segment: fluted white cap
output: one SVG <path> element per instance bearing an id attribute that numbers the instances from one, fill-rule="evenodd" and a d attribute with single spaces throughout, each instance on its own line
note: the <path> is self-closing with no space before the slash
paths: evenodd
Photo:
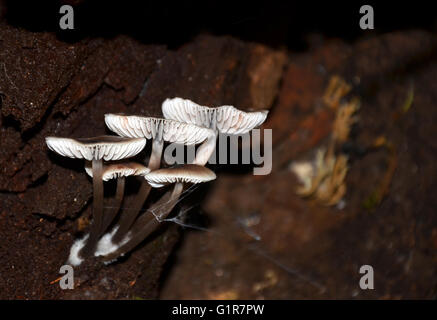
<path id="1" fill-rule="evenodd" d="M 116 163 L 103 166 L 102 180 L 106 181 L 117 178 L 121 177 L 134 176 L 143 176 L 149 173 L 150 169 L 141 164 L 133 162 L 128 162 L 126 163 Z M 93 177 L 92 168 L 91 163 L 88 162 L 85 167 L 86 173 L 91 177 Z"/>
<path id="2" fill-rule="evenodd" d="M 268 114 L 267 110 L 252 112 L 244 112 L 232 106 L 227 105 L 214 108 L 199 105 L 187 99 L 177 98 L 167 99 L 162 103 L 162 112 L 165 118 L 193 124 L 213 129 L 226 134 L 243 134 L 248 132 L 254 128 L 260 126 L 266 119 Z"/>
<path id="3" fill-rule="evenodd" d="M 145 146 L 147 140 L 140 138 L 131 139 L 115 136 L 98 136 L 100 137 L 74 139 L 70 138 L 52 137 L 46 137 L 46 142 L 49 149 L 63 156 L 73 158 L 82 158 L 90 161 L 93 160 L 100 160 L 102 159 L 106 161 L 113 160 L 118 160 L 132 157 L 139 153 Z"/>
<path id="4" fill-rule="evenodd" d="M 125 137 L 137 138 L 139 137 L 143 138 L 161 140 L 173 143 L 176 143 L 188 145 L 198 144 L 211 137 L 215 137 L 215 132 L 207 128 L 198 126 L 193 124 L 183 123 L 175 120 L 150 117 L 145 117 L 132 115 L 112 114 L 105 114 L 105 122 L 109 129 L 119 135 Z"/>
<path id="5" fill-rule="evenodd" d="M 143 177 L 145 178 L 152 187 L 158 188 L 163 186 L 167 184 L 171 184 L 179 182 L 188 183 L 192 183 L 196 184 L 198 183 L 207 182 L 216 179 L 216 174 L 211 170 L 203 166 L 191 164 L 187 164 L 179 166 L 161 169 L 152 171 Z"/>

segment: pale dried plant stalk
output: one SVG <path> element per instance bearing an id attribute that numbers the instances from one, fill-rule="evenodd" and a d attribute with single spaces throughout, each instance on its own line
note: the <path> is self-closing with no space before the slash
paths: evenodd
<path id="1" fill-rule="evenodd" d="M 333 76 L 330 80 L 328 85 L 322 98 L 324 103 L 328 106 L 333 109 L 337 109 L 340 104 L 341 99 L 349 93 L 352 87 L 344 81 L 341 77 L 337 76 Z"/>
<path id="2" fill-rule="evenodd" d="M 337 111 L 335 120 L 334 120 L 332 137 L 333 141 L 337 144 L 341 144 L 347 141 L 349 137 L 350 132 L 352 125 L 358 121 L 358 117 L 355 115 L 359 108 L 359 101 L 356 97 L 349 102 L 343 104 L 339 107 Z"/>
<path id="3" fill-rule="evenodd" d="M 296 189 L 296 193 L 303 197 L 311 197 L 318 202 L 329 206 L 338 204 L 345 194 L 347 189 L 345 180 L 348 169 L 347 165 L 348 157 L 342 154 L 336 154 L 337 147 L 343 144 L 348 140 L 352 126 L 358 121 L 358 117 L 355 115 L 359 108 L 359 101 L 356 97 L 347 102 L 341 103 L 341 99 L 351 90 L 351 86 L 338 76 L 335 76 L 331 78 L 323 98 L 325 104 L 332 109 L 336 110 L 336 114 L 332 129 L 332 133 L 329 141 L 327 150 L 323 148 L 318 149 L 314 161 L 291 163 L 290 170 L 295 173 L 302 184 Z"/>

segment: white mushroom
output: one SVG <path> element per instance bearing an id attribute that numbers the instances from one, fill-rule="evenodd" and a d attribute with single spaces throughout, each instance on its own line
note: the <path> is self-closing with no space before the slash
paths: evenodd
<path id="1" fill-rule="evenodd" d="M 214 150 L 216 137 L 215 132 L 212 130 L 194 125 L 167 119 L 129 115 L 113 114 L 105 114 L 105 120 L 106 124 L 110 130 L 124 137 L 153 139 L 152 151 L 148 165 L 152 171 L 160 167 L 162 153 L 164 142 L 176 143 L 187 145 L 193 145 L 201 143 L 195 163 L 203 164 L 206 163 Z M 149 185 L 143 182 L 141 186 L 131 210 L 124 216 L 116 233 L 113 238 L 115 242 L 120 242 L 136 219 L 151 189 Z"/>
<path id="2" fill-rule="evenodd" d="M 265 121 L 268 114 L 267 110 L 252 112 L 246 112 L 239 110 L 232 106 L 223 106 L 212 108 L 199 105 L 187 99 L 177 98 L 167 99 L 162 103 L 162 112 L 165 118 L 193 124 L 216 130 L 222 133 L 231 134 L 243 134 L 248 132 L 254 128 L 259 126 Z"/>
<path id="3" fill-rule="evenodd" d="M 199 165 L 188 164 L 186 165 L 162 169 L 153 171 L 143 176 L 152 187 L 158 188 L 162 187 L 167 184 L 180 183 L 192 183 L 196 184 L 213 180 L 217 177 L 214 172 L 207 168 Z"/>
<path id="4" fill-rule="evenodd" d="M 168 168 L 153 171 L 145 175 L 145 179 L 151 183 L 160 187 L 163 184 L 169 184 L 176 183 L 169 198 L 166 193 L 150 210 L 156 218 L 151 220 L 145 215 L 140 216 L 133 228 L 127 241 L 116 250 L 104 257 L 104 261 L 111 261 L 131 250 L 144 240 L 148 236 L 159 226 L 160 222 L 168 216 L 176 204 L 178 199 L 182 192 L 184 183 L 200 183 L 214 180 L 216 177 L 215 173 L 206 167 L 192 164 Z"/>
<path id="5" fill-rule="evenodd" d="M 101 234 L 106 231 L 106 230 L 114 219 L 120 209 L 124 194 L 125 184 L 125 177 L 132 176 L 143 176 L 149 173 L 150 169 L 141 164 L 133 162 L 123 162 L 119 163 L 114 163 L 107 165 L 103 165 L 103 171 L 102 180 L 107 181 L 113 179 L 117 179 L 116 195 L 115 196 L 114 202 L 108 210 L 103 219 L 103 224 L 99 234 Z M 86 173 L 93 178 L 92 169 L 88 161 L 85 167 Z"/>
<path id="6" fill-rule="evenodd" d="M 103 171 L 102 180 L 107 181 L 123 177 L 134 176 L 143 176 L 149 173 L 150 169 L 141 164 L 133 162 L 123 162 L 119 163 L 114 163 L 107 165 L 103 165 Z M 91 177 L 93 177 L 91 165 L 88 161 L 85 168 L 86 173 Z"/>
<path id="7" fill-rule="evenodd" d="M 202 126 L 224 134 L 231 134 L 235 135 L 244 134 L 259 126 L 265 121 L 268 114 L 267 110 L 252 112 L 246 112 L 239 110 L 232 106 L 223 106 L 212 108 L 199 105 L 187 99 L 177 98 L 165 100 L 162 105 L 162 112 L 165 118 Z M 198 152 L 199 156 L 195 159 L 194 164 L 205 165 L 215 148 L 215 140 L 210 139 L 201 146 Z M 204 155 L 209 155 L 207 159 Z"/>
<path id="8" fill-rule="evenodd" d="M 216 135 L 214 131 L 207 128 L 198 126 L 194 124 L 184 123 L 175 120 L 150 117 L 131 116 L 112 114 L 105 114 L 105 121 L 109 129 L 121 136 L 134 138 L 141 137 L 148 139 L 153 139 L 152 153 L 149 162 L 148 167 L 152 170 L 157 169 L 160 164 L 163 145 L 164 141 L 174 143 L 189 145 L 193 145 L 203 143 L 198 152 L 199 157 L 196 157 L 195 163 L 203 161 L 206 163 L 214 150 Z"/>
<path id="9" fill-rule="evenodd" d="M 89 161 L 102 160 L 108 161 L 111 160 L 118 160 L 132 157 L 139 153 L 146 146 L 146 139 L 136 138 L 131 139 L 115 136 L 98 136 L 100 137 L 74 139 L 70 138 L 52 137 L 46 137 L 46 143 L 50 150 L 54 151 L 63 156 L 72 158 L 85 159 Z"/>
<path id="10" fill-rule="evenodd" d="M 103 221 L 103 167 L 102 160 L 117 160 L 132 157 L 139 153 L 146 146 L 146 139 L 138 138 L 133 139 L 114 136 L 98 136 L 100 137 L 75 139 L 56 137 L 46 137 L 46 142 L 50 150 L 54 151 L 63 156 L 74 158 L 85 159 L 92 162 L 93 188 L 93 222 L 91 226 L 90 235 L 87 242 L 78 254 L 82 256 L 88 256 L 93 251 L 99 236 Z"/>

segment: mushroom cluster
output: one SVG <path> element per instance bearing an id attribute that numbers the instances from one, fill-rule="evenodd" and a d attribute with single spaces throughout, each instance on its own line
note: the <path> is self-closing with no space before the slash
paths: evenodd
<path id="1" fill-rule="evenodd" d="M 85 259 L 92 256 L 99 257 L 106 263 L 113 261 L 133 249 L 148 237 L 173 210 L 186 185 L 207 182 L 216 179 L 216 174 L 205 166 L 214 151 L 218 133 L 235 134 L 243 134 L 262 124 L 266 119 L 268 111 L 244 112 L 230 106 L 224 106 L 213 108 L 201 106 L 189 100 L 178 98 L 164 100 L 162 107 L 163 118 L 159 118 L 118 114 L 105 114 L 105 122 L 108 128 L 118 135 L 76 139 L 56 137 L 46 137 L 46 142 L 49 149 L 63 156 L 86 160 L 85 171 L 93 179 L 93 218 L 88 234 L 74 243 L 70 251 L 68 263 L 72 265 L 79 265 Z M 161 168 L 163 147 L 165 142 L 187 145 L 199 145 L 193 164 L 185 164 L 171 167 Z M 141 186 L 135 197 L 132 208 L 126 209 L 122 207 L 126 178 L 132 176 L 141 176 Z M 103 207 L 104 195 L 104 181 L 116 179 L 117 185 L 113 204 L 108 208 Z M 143 212 L 142 209 L 152 188 L 161 188 L 166 185 L 173 185 L 172 190 L 165 191 L 160 199 Z M 126 160 L 135 156 L 144 149 L 148 140 L 152 140 L 152 149 L 147 165 Z"/>

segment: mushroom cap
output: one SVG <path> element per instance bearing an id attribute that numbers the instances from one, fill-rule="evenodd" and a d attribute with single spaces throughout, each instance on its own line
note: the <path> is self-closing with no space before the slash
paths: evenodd
<path id="1" fill-rule="evenodd" d="M 152 171 L 146 175 L 144 177 L 152 187 L 158 188 L 163 186 L 166 184 L 171 184 L 179 182 L 186 183 L 192 183 L 196 184 L 198 183 L 207 182 L 216 179 L 216 174 L 211 170 L 203 166 L 191 164 L 184 165 L 173 167 L 156 170 Z"/>
<path id="2" fill-rule="evenodd" d="M 87 138 L 80 138 L 76 139 L 56 137 L 46 137 L 46 143 L 50 150 L 54 151 L 63 156 L 74 158 L 82 158 L 90 161 L 93 160 L 118 160 L 135 156 L 137 154 L 145 147 L 147 140 L 140 138 L 131 139 L 115 136 L 97 136 L 99 137 Z"/>
<path id="3" fill-rule="evenodd" d="M 159 118 L 117 114 L 105 114 L 105 121 L 109 129 L 121 136 L 135 138 L 140 137 L 142 138 L 162 140 L 169 142 L 189 145 L 198 144 L 211 137 L 215 137 L 215 132 L 212 130 L 192 124 L 184 123 L 175 120 Z"/>
<path id="4" fill-rule="evenodd" d="M 222 133 L 231 134 L 243 134 L 248 132 L 254 128 L 261 125 L 266 119 L 268 114 L 267 110 L 252 112 L 244 112 L 232 106 L 222 106 L 214 108 L 199 105 L 187 99 L 177 98 L 167 99 L 162 103 L 162 112 L 165 118 L 193 124 L 217 130 Z"/>
<path id="5" fill-rule="evenodd" d="M 126 163 L 115 163 L 103 166 L 102 180 L 106 181 L 117 178 L 121 177 L 134 176 L 143 176 L 149 173 L 150 169 L 141 164 L 133 162 L 128 162 Z M 91 177 L 93 177 L 92 168 L 90 162 L 88 162 L 85 167 L 86 173 Z"/>

